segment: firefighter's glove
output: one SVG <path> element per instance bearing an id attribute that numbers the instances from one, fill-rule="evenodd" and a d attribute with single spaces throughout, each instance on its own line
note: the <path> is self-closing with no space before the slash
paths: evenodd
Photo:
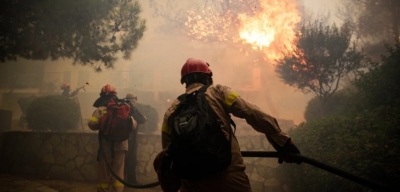
<path id="1" fill-rule="evenodd" d="M 294 144 L 291 140 L 292 139 L 289 139 L 284 146 L 280 148 L 281 149 L 277 151 L 281 154 L 280 155 L 278 161 L 279 164 L 282 164 L 283 162 L 288 163 L 295 163 L 300 164 L 302 163 L 300 159 L 296 159 L 296 158 L 289 155 L 287 154 L 301 154 L 299 150 Z"/>

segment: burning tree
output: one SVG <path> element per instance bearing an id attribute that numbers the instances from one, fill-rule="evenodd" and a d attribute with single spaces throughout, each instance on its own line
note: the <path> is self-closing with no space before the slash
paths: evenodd
<path id="1" fill-rule="evenodd" d="M 179 1 L 175 0 L 161 1 L 151 0 L 151 6 L 155 11 L 155 15 L 164 19 L 166 27 L 159 28 L 161 32 L 178 32 L 181 36 L 184 35 L 190 40 L 213 46 L 213 45 L 225 47 L 222 51 L 228 50 L 243 53 L 226 59 L 231 60 L 247 60 L 248 62 L 235 67 L 246 70 L 254 75 L 253 71 L 247 69 L 259 70 L 262 75 L 259 82 L 264 85 L 268 80 L 266 74 L 273 72 L 269 69 L 269 65 L 273 60 L 282 57 L 281 49 L 288 47 L 292 47 L 292 43 L 295 37 L 295 29 L 297 24 L 301 21 L 300 12 L 297 0 L 240 0 L 236 1 L 226 0 L 215 0 Z M 267 101 L 268 107 L 276 114 L 271 102 L 269 102 L 269 89 L 260 89 L 259 85 L 251 84 L 251 85 L 241 82 L 237 83 L 261 94 L 248 94 L 251 95 L 258 95 Z"/>
<path id="2" fill-rule="evenodd" d="M 363 67 L 362 61 L 364 57 L 358 50 L 354 42 L 351 46 L 351 39 L 352 33 L 347 23 L 343 24 L 340 28 L 334 24 L 331 26 L 324 26 L 320 20 L 315 22 L 303 23 L 296 35 L 297 38 L 292 49 L 287 49 L 284 53 L 284 57 L 277 60 L 276 71 L 281 79 L 284 83 L 302 90 L 304 93 L 313 92 L 323 101 L 327 99 L 338 89 L 340 80 L 346 75 L 353 72 L 356 73 Z"/>
<path id="3" fill-rule="evenodd" d="M 225 47 L 224 50 L 228 49 L 239 51 L 243 54 L 233 56 L 238 60 L 244 59 L 249 62 L 235 67 L 242 68 L 260 70 L 261 75 L 260 82 L 264 85 L 268 80 L 265 74 L 273 72 L 268 66 L 273 60 L 282 57 L 281 49 L 288 47 L 292 47 L 292 43 L 295 37 L 295 29 L 297 24 L 301 21 L 300 12 L 297 0 L 240 0 L 236 1 L 226 0 L 215 0 L 179 1 L 175 0 L 161 1 L 152 0 L 151 5 L 154 10 L 156 16 L 164 18 L 166 22 L 164 27 L 160 28 L 162 32 L 177 32 L 186 36 L 188 39 L 206 44 L 221 45 Z M 259 85 L 252 84 L 247 86 L 261 94 L 248 94 L 251 95 L 262 95 L 271 111 L 276 114 L 272 102 L 269 102 L 269 89 L 260 89 Z"/>
<path id="4" fill-rule="evenodd" d="M 250 52 L 248 47 L 253 50 L 263 52 L 266 60 L 272 60 L 280 57 L 280 50 L 286 47 L 290 47 L 295 37 L 295 27 L 301 20 L 299 8 L 296 1 L 292 0 L 285 0 L 281 1 L 271 0 L 250 0 L 246 1 L 242 0 L 238 1 L 220 0 L 215 1 L 207 0 L 200 0 L 195 3 L 191 1 L 190 3 L 185 5 L 180 1 L 169 0 L 164 4 L 152 0 L 151 5 L 155 11 L 155 15 L 164 18 L 167 22 L 165 30 L 178 29 L 185 34 L 192 40 L 197 40 L 206 43 L 222 43 L 231 45 Z"/>
<path id="5" fill-rule="evenodd" d="M 182 1 L 172 0 L 165 1 L 163 2 L 151 0 L 150 5 L 154 10 L 154 14 L 155 16 L 164 18 L 166 22 L 164 30 L 171 29 L 178 29 L 182 32 L 187 34 L 190 38 L 206 42 L 219 42 L 232 40 L 233 32 L 237 32 L 237 27 L 235 23 L 239 14 L 241 13 L 252 14 L 259 5 L 258 0 L 238 1 L 216 0 L 218 1 L 206 0 L 194 1 L 186 2 L 189 4 L 184 4 Z"/>

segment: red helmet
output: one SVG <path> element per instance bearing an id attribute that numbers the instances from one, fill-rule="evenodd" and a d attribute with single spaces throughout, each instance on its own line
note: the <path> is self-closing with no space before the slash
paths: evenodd
<path id="1" fill-rule="evenodd" d="M 61 89 L 64 90 L 65 89 L 69 89 L 70 87 L 71 86 L 67 83 L 64 83 L 61 85 Z"/>
<path id="2" fill-rule="evenodd" d="M 108 94 L 112 95 L 116 95 L 117 94 L 116 89 L 116 88 L 108 84 L 104 86 L 101 90 L 100 95 L 110 95 Z"/>
<path id="3" fill-rule="evenodd" d="M 194 73 L 203 73 L 208 74 L 212 76 L 212 72 L 210 68 L 208 63 L 198 59 L 190 58 L 189 58 L 182 67 L 181 72 L 181 82 L 183 85 L 184 81 L 184 77 L 189 74 Z"/>

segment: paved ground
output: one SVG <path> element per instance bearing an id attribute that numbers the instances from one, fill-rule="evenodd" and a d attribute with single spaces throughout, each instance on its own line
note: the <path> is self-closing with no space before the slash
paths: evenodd
<path id="1" fill-rule="evenodd" d="M 0 174 L 0 192 L 96 192 L 96 184 L 92 183 L 76 181 L 56 180 L 36 179 L 31 177 L 10 175 L 4 174 Z M 162 192 L 161 188 L 158 186 L 153 188 L 147 189 L 141 189 L 125 188 L 124 192 Z"/>

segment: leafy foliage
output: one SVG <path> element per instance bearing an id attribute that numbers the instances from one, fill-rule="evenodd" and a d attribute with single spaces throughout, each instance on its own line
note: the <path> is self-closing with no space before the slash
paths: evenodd
<path id="1" fill-rule="evenodd" d="M 384 105 L 385 106 L 389 106 L 393 104 L 400 103 L 400 75 L 400 45 L 398 41 L 393 47 L 387 46 L 387 48 L 389 55 L 383 57 L 382 63 L 370 69 L 369 73 L 362 75 L 362 78 L 356 81 L 356 85 L 360 90 L 359 99 L 365 100 L 365 103 L 371 108 L 372 108 Z"/>
<path id="2" fill-rule="evenodd" d="M 352 94 L 349 90 L 344 89 L 340 90 L 339 90 L 333 94 L 331 96 L 328 101 L 323 102 L 317 97 L 312 98 L 308 103 L 305 110 L 304 115 L 305 121 L 309 121 L 321 118 L 326 116 L 337 115 L 345 115 L 350 114 L 356 110 L 353 106 L 354 106 L 354 102 L 357 102 L 357 100 L 353 99 Z"/>
<path id="3" fill-rule="evenodd" d="M 351 31 L 349 27 L 346 23 L 340 28 L 335 25 L 329 26 L 324 26 L 322 21 L 316 21 L 307 24 L 303 23 L 297 34 L 297 39 L 294 43 L 295 45 L 293 50 L 286 50 L 282 59 L 277 60 L 276 71 L 281 79 L 284 83 L 302 90 L 304 93 L 313 92 L 321 99 L 327 99 L 338 89 L 339 83 L 342 77 L 353 72 L 357 73 L 362 66 L 363 55 L 357 49 L 356 45 L 350 46 Z"/>
<path id="4" fill-rule="evenodd" d="M 80 115 L 80 109 L 78 103 L 71 99 L 70 98 L 56 95 L 46 96 L 40 97 L 36 99 L 29 105 L 26 116 L 27 123 L 29 128 L 35 131 L 64 131 L 74 129 L 76 129 L 79 121 Z"/>
<path id="5" fill-rule="evenodd" d="M 396 154 L 400 153 L 399 144 L 400 129 L 399 124 L 399 111 L 397 107 L 397 113 L 385 113 L 385 111 L 394 109 L 389 107 L 371 112 L 367 112 L 352 116 L 343 116 L 329 117 L 301 124 L 298 128 L 289 132 L 289 133 L 300 149 L 303 155 L 320 161 L 354 174 L 385 185 L 395 187 L 400 187 L 397 181 L 400 179 L 397 168 L 400 164 L 399 158 Z M 368 189 L 357 184 L 313 167 L 300 165 L 294 168 L 287 166 L 281 166 L 278 172 L 282 172 L 281 179 L 287 181 L 289 186 L 297 191 L 369 191 Z"/>
<path id="6" fill-rule="evenodd" d="M 95 65 L 95 62 L 102 62 L 106 68 L 113 67 L 118 52 L 122 52 L 125 58 L 129 58 L 132 51 L 138 46 L 138 42 L 142 37 L 145 30 L 145 21 L 139 18 L 140 7 L 137 1 L 133 3 L 129 0 L 52 0 L 34 1 L 24 0 L 20 1 L 12 0 L 5 0 L 0 3 L 0 25 L 2 29 L 0 33 L 0 59 L 3 63 L 7 60 L 15 60 L 19 57 L 34 60 L 45 60 L 49 58 L 53 60 L 61 58 L 72 58 L 75 63 Z M 100 64 L 94 67 L 101 71 Z"/>
<path id="7" fill-rule="evenodd" d="M 149 105 L 141 104 L 142 103 L 138 103 L 136 104 L 139 111 L 145 116 L 146 116 L 147 120 L 145 124 L 140 126 L 140 127 L 144 132 L 149 133 L 156 131 L 158 127 L 158 123 L 159 119 L 158 113 L 155 108 Z"/>
<path id="8" fill-rule="evenodd" d="M 393 39 L 399 38 L 399 22 L 400 14 L 398 11 L 400 8 L 400 4 L 398 1 L 386 0 L 359 0 L 355 1 L 351 0 L 342 0 L 344 6 L 341 10 L 342 14 L 347 15 L 347 19 L 352 19 L 355 23 L 357 31 L 360 35 L 364 37 L 381 38 L 384 36 L 389 37 L 393 37 Z M 359 8 L 356 10 L 352 9 L 355 7 Z"/>
<path id="9" fill-rule="evenodd" d="M 304 155 L 329 164 L 354 174 L 393 188 L 400 188 L 399 176 L 400 159 L 398 155 L 400 151 L 400 104 L 399 77 L 400 69 L 398 65 L 400 57 L 400 47 L 398 42 L 394 47 L 388 47 L 389 57 L 383 57 L 382 64 L 376 66 L 367 73 L 360 76 L 355 83 L 357 89 L 355 93 L 344 97 L 339 95 L 343 106 L 351 110 L 341 113 L 333 113 L 329 116 L 314 119 L 301 124 L 298 128 L 290 131 L 289 133 Z M 294 167 L 281 166 L 278 171 L 289 186 L 297 191 L 371 191 L 365 187 L 308 166 L 298 166 Z M 340 112 L 342 109 L 335 111 Z"/>
<path id="10" fill-rule="evenodd" d="M 392 45 L 399 39 L 400 29 L 400 1 L 386 0 L 342 0 L 342 6 L 339 10 L 341 16 L 350 21 L 354 27 L 356 34 L 362 41 L 364 45 L 364 49 L 367 54 L 375 59 L 379 59 L 379 56 L 385 52 L 385 48 L 382 43 L 388 43 Z"/>

